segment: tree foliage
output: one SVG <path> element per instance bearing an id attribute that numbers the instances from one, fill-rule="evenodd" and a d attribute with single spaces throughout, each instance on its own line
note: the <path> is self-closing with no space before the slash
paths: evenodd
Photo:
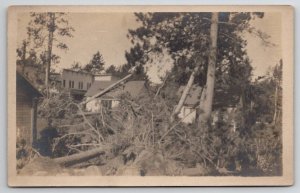
<path id="1" fill-rule="evenodd" d="M 135 30 L 129 30 L 129 37 L 136 48 L 142 49 L 138 55 L 140 57 L 134 57 L 135 63 L 145 64 L 149 59 L 150 53 L 161 53 L 162 49 L 166 48 L 173 59 L 174 63 L 172 70 L 172 75 L 170 79 L 180 85 L 185 85 L 189 79 L 190 75 L 197 64 L 201 64 L 194 83 L 203 87 L 206 83 L 206 76 L 209 52 L 209 34 L 211 13 L 166 13 L 156 12 L 154 13 L 136 13 L 136 18 L 143 25 Z M 218 32 L 218 46 L 216 72 L 216 89 L 228 90 L 233 87 L 236 91 L 235 95 L 240 95 L 243 91 L 242 87 L 249 82 L 251 74 L 252 68 L 245 49 L 247 42 L 241 36 L 242 31 L 256 31 L 248 22 L 255 17 L 263 17 L 263 13 L 233 13 L 225 12 L 219 13 Z"/>
<path id="2" fill-rule="evenodd" d="M 89 63 L 84 66 L 83 69 L 85 71 L 89 72 L 93 74 L 98 74 L 102 71 L 104 70 L 104 66 L 105 64 L 104 59 L 102 55 L 98 50 L 93 56 Z"/>
<path id="3" fill-rule="evenodd" d="M 27 29 L 27 36 L 25 40 L 23 40 L 21 47 L 17 49 L 18 58 L 16 63 L 22 67 L 22 72 L 26 71 L 25 68 L 29 68 L 29 72 L 31 67 L 35 66 L 39 74 L 45 78 L 45 80 L 36 80 L 41 84 L 48 84 L 52 64 L 58 64 L 59 62 L 60 56 L 54 53 L 54 47 L 61 50 L 68 50 L 68 47 L 66 43 L 64 43 L 64 38 L 69 37 L 73 37 L 74 28 L 70 26 L 67 17 L 67 13 L 57 12 L 31 12 L 30 15 L 31 19 L 28 24 Z M 38 79 L 42 79 L 38 75 Z"/>

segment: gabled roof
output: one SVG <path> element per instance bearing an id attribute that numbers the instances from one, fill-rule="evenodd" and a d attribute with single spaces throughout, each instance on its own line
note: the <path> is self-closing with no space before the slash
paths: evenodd
<path id="1" fill-rule="evenodd" d="M 131 93 L 129 94 L 133 97 L 138 97 L 141 93 L 145 87 L 145 81 L 130 81 L 126 82 L 123 86 L 123 90 L 120 92 L 126 92 Z"/>
<path id="2" fill-rule="evenodd" d="M 191 106 L 192 106 L 196 105 L 199 101 L 201 96 L 202 87 L 195 85 L 193 85 L 190 90 L 186 99 L 184 103 L 184 105 Z M 181 97 L 182 94 L 184 90 L 185 86 L 181 86 L 178 90 L 177 92 L 177 96 Z"/>
<path id="3" fill-rule="evenodd" d="M 113 80 L 111 81 L 94 81 L 91 86 L 87 91 L 85 95 L 85 96 L 90 97 L 103 90 L 113 84 L 117 82 L 117 80 Z"/>
<path id="4" fill-rule="evenodd" d="M 103 98 L 115 98 L 119 96 L 120 94 L 128 92 L 133 98 L 137 97 L 142 93 L 144 88 L 145 88 L 145 81 L 128 81 L 122 85 L 122 84 L 113 89 L 100 97 Z M 95 81 L 85 95 L 86 96 L 90 97 L 103 90 L 118 81 Z"/>
<path id="5" fill-rule="evenodd" d="M 16 76 L 17 82 L 16 81 L 17 86 L 17 90 L 19 86 L 20 87 L 24 89 L 30 94 L 33 96 L 38 97 L 42 97 L 43 95 L 29 80 L 20 73 L 18 72 L 16 72 Z M 18 90 L 17 91 L 18 93 Z"/>
<path id="6" fill-rule="evenodd" d="M 240 97 L 240 96 L 236 94 L 237 92 L 236 88 L 228 89 L 227 90 L 215 88 L 214 93 L 214 99 L 213 108 L 218 108 L 226 106 L 235 106 L 239 103 Z M 189 93 L 185 101 L 184 105 L 189 106 L 193 106 L 197 104 L 200 100 L 201 95 L 200 95 L 202 92 L 202 87 L 194 85 L 193 85 L 189 92 Z M 177 96 L 180 97 L 181 97 L 182 94 L 185 87 L 186 86 L 182 86 L 178 89 Z"/>
<path id="7" fill-rule="evenodd" d="M 63 69 L 63 73 L 64 71 L 67 72 L 71 72 L 81 74 L 85 74 L 90 76 L 94 76 L 92 73 L 84 71 L 80 70 L 82 71 L 78 71 L 70 69 Z"/>

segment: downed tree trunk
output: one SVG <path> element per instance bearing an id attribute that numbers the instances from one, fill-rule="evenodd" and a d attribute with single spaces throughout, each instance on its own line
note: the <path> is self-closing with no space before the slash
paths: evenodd
<path id="1" fill-rule="evenodd" d="M 105 89 L 97 93 L 90 98 L 80 103 L 82 105 L 83 105 L 101 96 L 114 88 L 118 85 L 122 83 L 128 79 L 133 76 L 138 66 L 141 66 L 139 65 L 135 66 L 134 66 L 130 69 L 127 71 L 131 74 L 129 74 L 120 80 L 115 83 L 111 85 Z"/>
<path id="2" fill-rule="evenodd" d="M 105 149 L 102 147 L 98 148 L 96 148 L 91 150 L 68 156 L 57 158 L 54 159 L 55 162 L 61 165 L 67 166 L 82 162 L 86 161 L 100 155 L 105 153 Z"/>
<path id="3" fill-rule="evenodd" d="M 130 78 L 130 77 L 134 75 L 132 74 L 134 73 L 130 74 L 126 76 L 120 80 L 110 86 L 103 90 L 98 93 L 97 93 L 90 98 L 82 102 L 81 101 L 81 105 L 85 104 L 95 99 L 96 98 L 101 96 L 112 89 L 116 86 Z"/>
<path id="4" fill-rule="evenodd" d="M 185 101 L 192 86 L 195 78 L 195 76 L 199 69 L 200 65 L 197 65 L 194 69 L 191 75 L 190 76 L 190 77 L 187 84 L 186 85 L 182 94 L 180 100 L 177 105 L 171 116 L 170 121 L 173 122 L 174 122 L 175 118 L 180 112 L 183 106 Z"/>

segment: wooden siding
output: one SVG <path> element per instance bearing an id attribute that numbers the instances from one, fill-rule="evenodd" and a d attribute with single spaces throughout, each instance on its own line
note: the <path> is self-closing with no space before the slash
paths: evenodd
<path id="1" fill-rule="evenodd" d="M 24 89 L 19 87 L 17 91 L 17 105 L 16 109 L 17 117 L 17 124 L 16 122 L 17 130 L 17 140 L 25 139 L 27 145 L 31 145 L 32 143 L 32 115 L 33 111 L 32 104 L 32 98 L 28 95 Z"/>

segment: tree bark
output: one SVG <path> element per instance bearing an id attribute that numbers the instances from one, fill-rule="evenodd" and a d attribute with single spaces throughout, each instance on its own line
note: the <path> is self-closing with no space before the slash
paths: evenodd
<path id="1" fill-rule="evenodd" d="M 165 85 L 167 80 L 169 76 L 169 74 L 166 74 L 166 76 L 162 84 L 161 85 L 158 89 L 154 97 L 154 100 L 160 93 L 160 92 Z"/>
<path id="2" fill-rule="evenodd" d="M 206 87 L 203 92 L 200 101 L 199 113 L 198 118 L 198 125 L 200 128 L 207 124 L 208 121 L 211 115 L 212 109 L 214 91 L 215 79 L 216 64 L 217 56 L 217 47 L 218 25 L 218 14 L 219 13 L 216 12 L 212 13 L 211 23 L 210 34 L 210 52 L 208 62 L 207 76 L 206 83 Z"/>
<path id="3" fill-rule="evenodd" d="M 190 77 L 186 86 L 185 87 L 180 99 L 176 107 L 171 116 L 170 121 L 172 122 L 174 121 L 176 116 L 179 114 L 183 106 L 185 101 L 192 86 L 195 78 L 195 76 L 199 69 L 199 65 L 197 65 L 194 69 L 191 75 L 190 76 Z"/>
<path id="4" fill-rule="evenodd" d="M 52 55 L 53 39 L 55 28 L 55 14 L 53 13 L 49 13 L 49 20 L 50 18 L 48 29 L 49 34 L 48 35 L 48 41 L 47 58 L 45 78 L 45 84 L 47 92 L 47 97 L 49 94 L 49 81 L 50 75 L 51 63 Z"/>
<path id="5" fill-rule="evenodd" d="M 22 53 L 23 51 L 22 60 L 22 73 L 25 74 L 26 59 L 27 47 L 27 43 L 25 39 L 23 42 Z"/>
<path id="6" fill-rule="evenodd" d="M 101 147 L 100 148 L 96 148 L 91 150 L 68 156 L 57 158 L 54 159 L 55 162 L 61 165 L 63 165 L 67 166 L 82 162 L 86 161 L 100 155 L 105 153 L 105 149 Z"/>
<path id="7" fill-rule="evenodd" d="M 97 93 L 90 98 L 82 102 L 81 101 L 81 105 L 83 105 L 95 99 L 96 98 L 101 96 L 109 91 L 114 88 L 116 88 L 114 87 L 125 81 L 134 75 L 132 74 L 130 74 L 128 75 L 115 83 L 103 90 Z"/>

